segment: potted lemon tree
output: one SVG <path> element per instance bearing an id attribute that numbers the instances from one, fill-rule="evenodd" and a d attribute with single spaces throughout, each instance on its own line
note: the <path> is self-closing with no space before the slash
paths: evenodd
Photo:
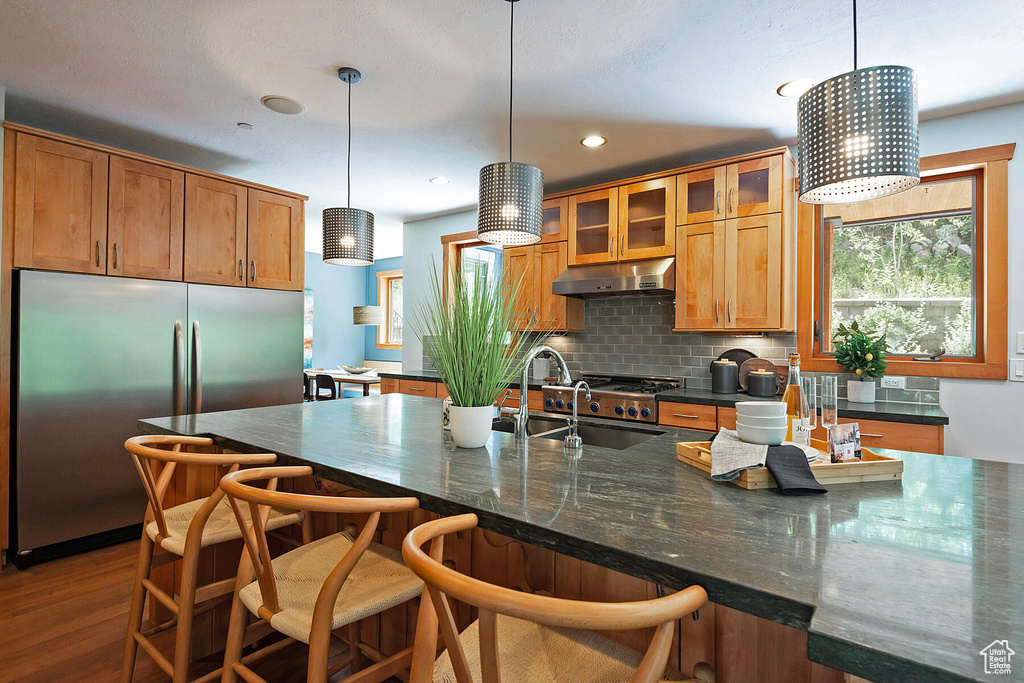
<path id="1" fill-rule="evenodd" d="M 484 446 L 490 437 L 495 404 L 508 388 L 510 381 L 521 371 L 525 361 L 523 352 L 535 324 L 518 325 L 519 333 L 515 333 L 519 316 L 517 303 L 523 290 L 524 275 L 508 279 L 508 283 L 497 274 L 489 278 L 484 270 L 476 268 L 465 274 L 459 267 L 449 281 L 447 298 L 436 268 L 432 263 L 430 291 L 414 310 L 410 321 L 412 329 L 421 342 L 425 353 L 441 377 L 452 403 L 449 412 L 452 438 L 458 447 L 475 448 Z"/>
<path id="2" fill-rule="evenodd" d="M 860 403 L 875 403 L 875 379 L 884 375 L 887 365 L 885 359 L 889 348 L 884 334 L 878 337 L 859 328 L 859 324 L 855 321 L 848 327 L 840 323 L 832 339 L 834 350 L 833 355 L 837 363 L 846 370 L 856 374 L 858 378 L 848 380 L 848 401 Z"/>

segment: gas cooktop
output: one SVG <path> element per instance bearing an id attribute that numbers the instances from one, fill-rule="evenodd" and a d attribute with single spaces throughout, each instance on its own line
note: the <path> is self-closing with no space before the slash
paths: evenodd
<path id="1" fill-rule="evenodd" d="M 682 387 L 684 383 L 682 378 L 582 373 L 582 379 L 586 380 L 591 390 L 591 401 L 584 403 L 584 393 L 579 394 L 581 404 L 576 411 L 580 414 L 588 414 L 611 418 L 649 422 L 657 422 L 657 404 L 654 395 L 660 392 Z M 572 387 L 544 389 L 543 394 L 545 410 L 549 412 L 572 413 Z"/>

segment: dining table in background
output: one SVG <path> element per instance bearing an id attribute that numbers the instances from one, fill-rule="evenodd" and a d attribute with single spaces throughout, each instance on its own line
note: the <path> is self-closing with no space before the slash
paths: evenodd
<path id="1" fill-rule="evenodd" d="M 339 391 L 339 396 L 343 397 L 343 384 L 356 384 L 362 386 L 363 396 L 370 396 L 370 386 L 376 384 L 380 384 L 380 377 L 375 373 L 371 376 L 360 375 L 337 371 L 313 370 L 304 370 L 306 375 L 315 381 L 315 376 L 319 374 L 325 374 L 331 376 L 338 385 Z"/>

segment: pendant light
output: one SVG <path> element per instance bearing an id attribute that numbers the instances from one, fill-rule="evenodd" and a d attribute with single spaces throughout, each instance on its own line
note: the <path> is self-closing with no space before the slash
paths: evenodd
<path id="1" fill-rule="evenodd" d="M 383 311 L 382 306 L 372 305 L 366 305 L 362 306 L 353 306 L 353 325 L 382 325 L 384 320 Z"/>
<path id="2" fill-rule="evenodd" d="M 540 242 L 541 236 L 543 189 L 543 172 L 538 168 L 528 164 L 512 161 L 513 143 L 513 101 L 514 7 L 517 0 L 506 0 L 511 6 L 510 40 L 509 135 L 509 161 L 490 164 L 482 168 L 479 175 L 479 207 L 477 236 L 481 241 L 501 245 L 525 245 Z"/>
<path id="3" fill-rule="evenodd" d="M 854 70 L 820 83 L 801 96 L 798 106 L 799 201 L 814 204 L 836 204 L 858 202 L 895 194 L 915 187 L 920 181 L 920 164 L 916 78 L 912 68 L 889 65 L 857 69 L 857 31 L 856 0 L 853 0 L 853 54 Z"/>
<path id="4" fill-rule="evenodd" d="M 338 70 L 339 79 L 348 84 L 348 142 L 347 165 L 347 207 L 328 208 L 323 211 L 323 262 L 336 265 L 363 266 L 373 265 L 374 219 L 373 214 L 364 210 L 351 208 L 351 86 L 361 80 L 361 72 L 351 67 L 343 67 Z"/>

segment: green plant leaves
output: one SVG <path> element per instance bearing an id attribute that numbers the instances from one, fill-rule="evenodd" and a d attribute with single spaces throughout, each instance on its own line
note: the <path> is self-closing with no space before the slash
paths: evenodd
<path id="1" fill-rule="evenodd" d="M 880 377 L 884 375 L 887 365 L 885 359 L 888 352 L 888 345 L 884 334 L 873 340 L 874 332 L 861 330 L 857 321 L 853 321 L 849 327 L 839 324 L 832 340 L 834 349 L 833 356 L 838 364 L 847 371 L 857 373 L 861 378 Z"/>

